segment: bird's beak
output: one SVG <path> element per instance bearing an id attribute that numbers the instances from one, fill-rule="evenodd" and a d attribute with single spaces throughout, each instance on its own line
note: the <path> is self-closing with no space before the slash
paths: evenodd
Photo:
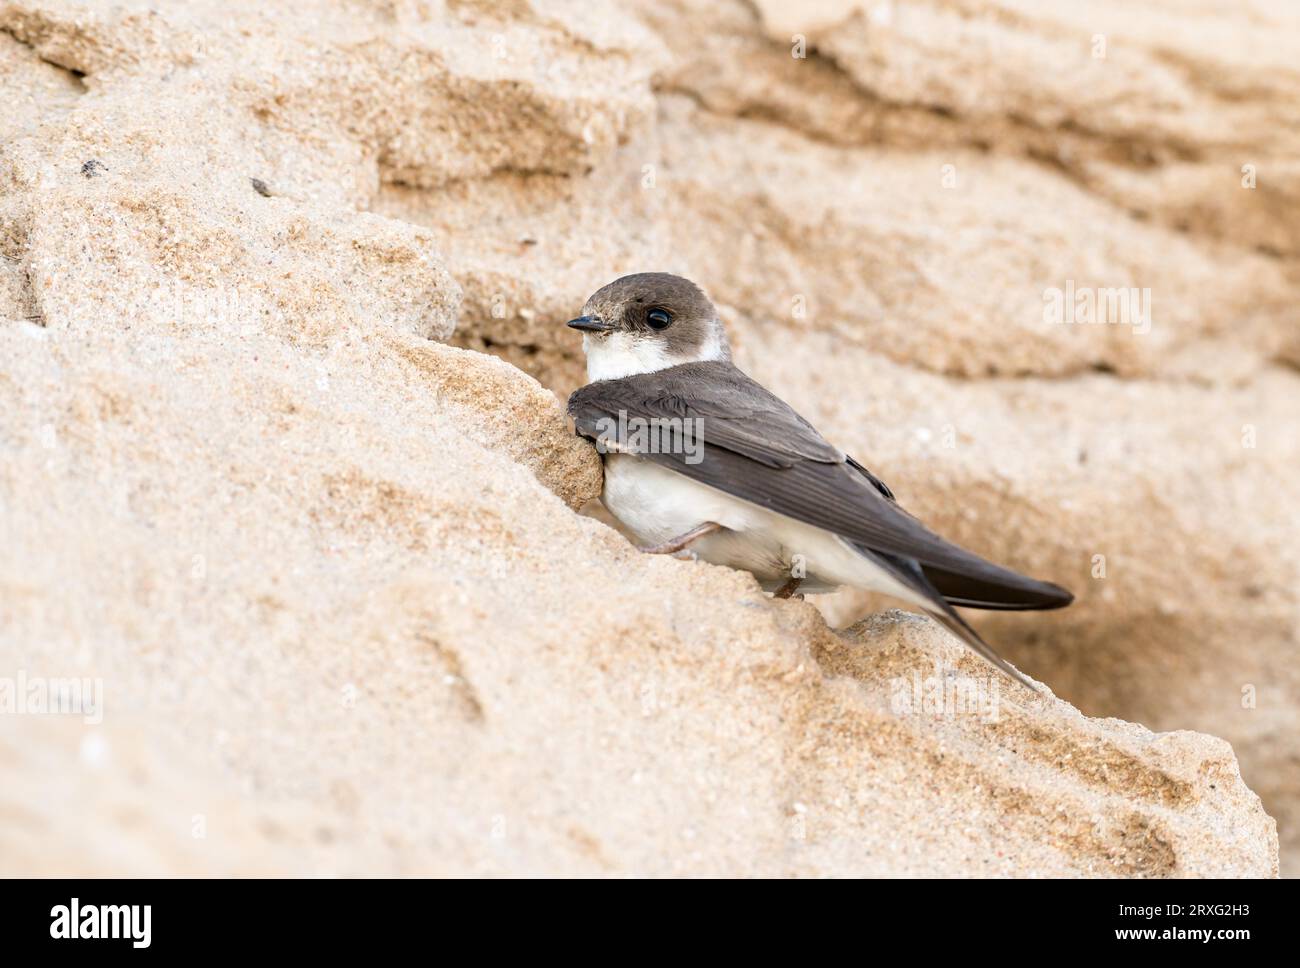
<path id="1" fill-rule="evenodd" d="M 579 330 L 597 333 L 610 331 L 615 327 L 596 316 L 582 316 L 568 321 L 567 326 Z"/>

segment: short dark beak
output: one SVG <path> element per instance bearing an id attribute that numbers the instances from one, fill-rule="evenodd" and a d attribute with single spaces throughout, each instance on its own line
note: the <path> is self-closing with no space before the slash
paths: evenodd
<path id="1" fill-rule="evenodd" d="M 606 332 L 612 330 L 613 326 L 597 317 L 593 316 L 582 316 L 568 321 L 567 326 L 576 329 L 589 332 Z"/>

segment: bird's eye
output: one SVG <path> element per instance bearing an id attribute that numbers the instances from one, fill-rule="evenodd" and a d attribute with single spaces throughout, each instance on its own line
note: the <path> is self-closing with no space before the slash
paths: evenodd
<path id="1" fill-rule="evenodd" d="M 653 308 L 647 313 L 646 320 L 648 325 L 652 328 L 658 330 L 666 329 L 672 322 L 672 318 L 669 312 L 660 308 Z"/>

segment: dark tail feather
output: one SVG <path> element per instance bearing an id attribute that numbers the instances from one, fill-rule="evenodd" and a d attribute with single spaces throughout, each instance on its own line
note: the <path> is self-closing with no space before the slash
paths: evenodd
<path id="1" fill-rule="evenodd" d="M 991 564 L 980 575 L 942 570 L 928 565 L 921 566 L 928 584 L 951 605 L 991 610 L 1041 610 L 1061 608 L 1073 602 L 1073 595 L 1067 590 L 1055 584 L 1029 578 Z"/>
<path id="2" fill-rule="evenodd" d="M 1011 679 L 1033 692 L 1038 692 L 1037 687 L 1021 673 L 994 652 L 992 648 L 945 602 L 940 599 L 930 611 L 932 616 L 967 645 Z"/>
<path id="3" fill-rule="evenodd" d="M 871 552 L 859 547 L 859 551 L 869 555 L 928 601 L 927 612 L 983 658 L 1014 681 L 1034 692 L 1038 691 L 1036 686 L 1022 674 L 998 655 L 955 611 L 930 581 L 920 565 L 914 561 Z"/>
<path id="4" fill-rule="evenodd" d="M 951 550 L 968 561 L 963 570 L 948 570 L 927 564 L 921 564 L 927 584 L 951 605 L 989 610 L 1044 610 L 1064 607 L 1073 601 L 1073 595 L 1066 589 L 1052 583 L 1036 580 L 995 564 L 954 545 Z M 851 457 L 846 457 L 847 464 L 862 474 L 875 489 L 904 515 L 908 513 L 897 505 L 895 497 L 886 484 Z M 904 559 L 898 557 L 896 564 L 904 567 Z M 866 550 L 864 546 L 858 545 L 859 550 Z"/>

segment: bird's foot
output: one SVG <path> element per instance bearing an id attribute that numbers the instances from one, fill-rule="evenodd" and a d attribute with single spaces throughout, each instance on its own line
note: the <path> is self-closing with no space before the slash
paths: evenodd
<path id="1" fill-rule="evenodd" d="M 674 538 L 656 545 L 638 548 L 644 553 L 651 554 L 674 554 L 686 549 L 690 544 L 699 539 L 722 529 L 722 526 L 714 522 L 705 522 Z"/>

